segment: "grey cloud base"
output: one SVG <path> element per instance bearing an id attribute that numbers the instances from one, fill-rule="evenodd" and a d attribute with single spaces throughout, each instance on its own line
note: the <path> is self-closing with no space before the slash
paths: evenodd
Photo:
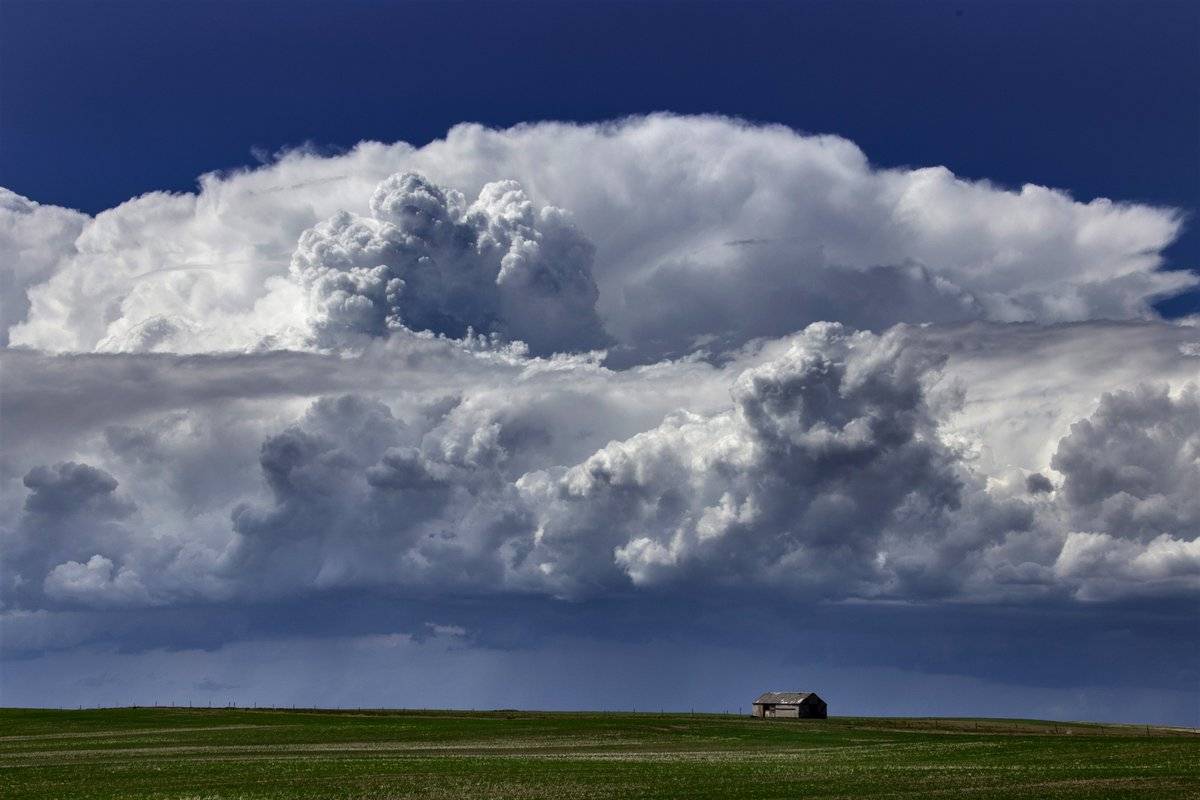
<path id="1" fill-rule="evenodd" d="M 1194 725 L 1194 678 L 1200 666 L 1194 642 L 1193 603 L 1050 605 L 878 605 L 789 603 L 762 597 L 617 598 L 571 603 L 525 596 L 419 599 L 374 593 L 327 592 L 301 601 L 137 610 L 45 613 L 6 623 L 6 656 L 0 682 L 8 703 L 75 706 L 161 703 L 360 706 L 679 710 L 737 711 L 760 686 L 812 682 L 839 699 L 844 714 L 953 715 L 966 713 Z M 803 637 L 779 637 L 778 630 L 804 630 Z"/>

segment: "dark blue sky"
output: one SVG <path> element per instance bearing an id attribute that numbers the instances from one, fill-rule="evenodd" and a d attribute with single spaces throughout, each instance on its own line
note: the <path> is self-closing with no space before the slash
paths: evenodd
<path id="1" fill-rule="evenodd" d="M 308 142 L 339 149 L 366 138 L 424 143 L 464 120 L 500 126 L 540 119 L 595 120 L 645 111 L 717 112 L 850 137 L 879 165 L 946 165 L 957 173 L 1017 185 L 1029 181 L 1070 189 L 1080 199 L 1102 196 L 1174 205 L 1195 214 L 1200 172 L 1200 5 L 1183 2 L 674 3 L 570 2 L 557 3 L 239 2 L 7 2 L 0 6 L 0 183 L 35 199 L 94 212 L 150 189 L 190 189 L 199 173 L 253 162 L 252 152 Z M 1193 226 L 1167 255 L 1175 268 L 1200 265 L 1200 238 Z M 1200 307 L 1200 297 L 1168 305 L 1169 312 Z"/>

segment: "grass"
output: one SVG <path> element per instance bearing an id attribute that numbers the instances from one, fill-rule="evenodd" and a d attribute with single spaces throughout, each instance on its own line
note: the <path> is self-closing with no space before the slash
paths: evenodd
<path id="1" fill-rule="evenodd" d="M 837 718 L 824 721 L 763 721 L 724 715 L 490 712 L 313 711 L 139 708 L 74 711 L 0 709 L 0 798 L 167 798 L 197 800 L 244 798 L 580 798 L 902 798 L 925 797 L 1018 798 L 1200 798 L 1200 736 L 1181 730 L 1016 720 Z"/>

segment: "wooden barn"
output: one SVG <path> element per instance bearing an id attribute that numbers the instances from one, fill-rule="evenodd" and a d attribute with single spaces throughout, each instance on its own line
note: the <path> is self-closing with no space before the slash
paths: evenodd
<path id="1" fill-rule="evenodd" d="M 819 719 L 827 719 L 827 705 L 816 693 L 806 692 L 765 692 L 753 702 L 753 716 L 761 718 L 774 719 L 785 718 L 798 719 L 802 718 Z"/>

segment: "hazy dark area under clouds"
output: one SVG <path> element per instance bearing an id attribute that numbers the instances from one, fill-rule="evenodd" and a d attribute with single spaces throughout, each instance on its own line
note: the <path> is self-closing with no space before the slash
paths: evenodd
<path id="1" fill-rule="evenodd" d="M 964 180 L 944 168 L 879 169 L 849 140 L 712 116 L 649 115 L 594 125 L 539 123 L 498 130 L 463 124 L 425 147 L 366 142 L 338 156 L 293 150 L 257 168 L 203 176 L 196 194 L 149 193 L 94 216 L 0 193 L 0 267 L 5 273 L 0 530 L 5 703 L 220 702 L 645 708 L 673 686 L 676 707 L 734 708 L 765 687 L 819 683 L 839 713 L 1002 713 L 1195 724 L 1200 584 L 1200 329 L 1195 318 L 1163 320 L 1154 304 L 1200 283 L 1195 273 L 1161 269 L 1185 222 L 1179 210 L 1113 199 L 1078 202 L 1065 190 Z"/>

